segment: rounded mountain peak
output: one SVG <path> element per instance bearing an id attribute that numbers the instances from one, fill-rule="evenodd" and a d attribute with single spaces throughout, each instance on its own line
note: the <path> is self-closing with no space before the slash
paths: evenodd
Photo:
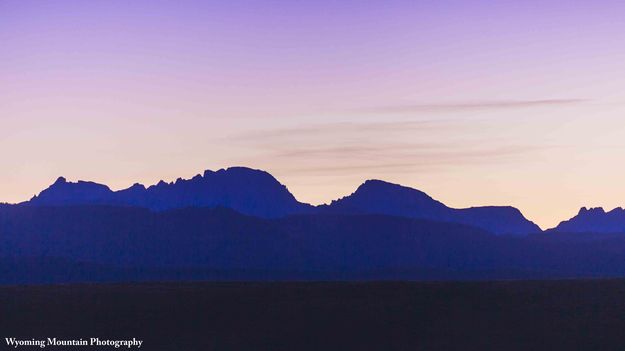
<path id="1" fill-rule="evenodd" d="M 395 193 L 416 194 L 430 198 L 427 194 L 419 190 L 405 186 L 376 179 L 367 180 L 357 188 L 354 194 L 371 193 Z"/>

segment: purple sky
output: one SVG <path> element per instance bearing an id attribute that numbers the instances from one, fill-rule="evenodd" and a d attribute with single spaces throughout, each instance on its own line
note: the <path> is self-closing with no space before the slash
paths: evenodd
<path id="1" fill-rule="evenodd" d="M 616 1 L 356 1 L 8 1 L 0 0 L 0 201 L 15 202 L 28 199 L 59 176 L 103 182 L 118 190 L 137 182 L 148 183 L 191 176 L 204 170 L 243 164 L 273 173 L 303 202 L 322 203 L 347 194 L 367 178 L 379 178 L 418 188 L 451 206 L 514 205 L 544 228 L 572 216 L 580 206 L 625 206 L 624 164 L 625 130 L 625 3 Z"/>

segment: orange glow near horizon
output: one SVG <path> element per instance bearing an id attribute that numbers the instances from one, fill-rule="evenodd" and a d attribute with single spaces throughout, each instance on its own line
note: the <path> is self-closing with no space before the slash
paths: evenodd
<path id="1" fill-rule="evenodd" d="M 411 1 L 342 4 L 334 2 L 266 6 L 252 1 L 206 2 L 114 1 L 90 4 L 66 0 L 45 3 L 29 1 L 0 2 L 0 165 L 0 202 L 24 202 L 62 175 L 71 180 L 92 180 L 120 190 L 136 182 L 148 184 L 190 177 L 205 170 L 241 165 L 266 170 L 289 188 L 300 201 L 319 204 L 350 194 L 366 179 L 376 178 L 417 188 L 452 207 L 510 205 L 519 208 L 527 218 L 547 229 L 574 215 L 581 206 L 612 208 L 625 205 L 623 150 L 625 146 L 625 81 L 622 2 L 574 9 L 563 1 L 498 5 L 483 1 L 468 2 L 470 7 L 451 1 L 422 4 Z"/>

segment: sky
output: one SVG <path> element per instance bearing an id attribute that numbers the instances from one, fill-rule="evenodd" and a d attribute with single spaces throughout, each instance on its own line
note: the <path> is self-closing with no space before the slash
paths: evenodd
<path id="1" fill-rule="evenodd" d="M 546 229 L 576 214 L 581 206 L 625 207 L 625 58 L 625 3 L 618 1 L 350 1 L 186 1 L 137 0 L 133 1 L 0 0 L 0 202 L 23 202 L 51 184 L 58 176 L 104 183 L 116 191 L 137 182 L 148 184 L 190 177 L 205 170 L 241 165 L 266 170 L 288 187 L 298 200 L 319 205 L 349 194 L 366 179 L 377 178 L 419 189 L 450 206 L 509 205 L 519 208 L 527 217 Z"/>

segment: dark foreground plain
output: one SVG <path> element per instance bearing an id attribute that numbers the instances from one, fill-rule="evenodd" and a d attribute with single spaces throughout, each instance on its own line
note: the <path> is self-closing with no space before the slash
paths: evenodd
<path id="1" fill-rule="evenodd" d="M 144 340 L 143 350 L 483 350 L 487 349 L 510 350 L 575 350 L 622 349 L 625 345 L 625 280 L 569 280 L 559 281 L 439 282 L 297 283 L 173 283 L 31 286 L 0 287 L 0 331 L 3 343 L 1 349 L 7 349 L 4 337 L 74 339 L 94 337 L 117 339 L 135 338 Z"/>

